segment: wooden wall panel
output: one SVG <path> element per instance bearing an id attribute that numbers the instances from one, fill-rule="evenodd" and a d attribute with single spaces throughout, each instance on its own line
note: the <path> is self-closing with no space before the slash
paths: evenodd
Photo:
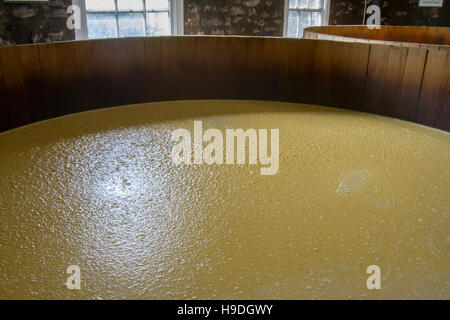
<path id="1" fill-rule="evenodd" d="M 144 56 L 145 52 L 144 41 L 142 38 L 123 38 L 121 39 L 116 39 L 100 40 L 96 41 L 93 52 L 93 62 L 96 74 L 101 85 L 98 94 L 102 95 L 104 100 L 104 106 L 120 105 L 130 103 L 130 95 L 137 102 L 142 100 L 139 89 L 144 80 L 143 73 L 145 61 Z"/>
<path id="2" fill-rule="evenodd" d="M 446 96 L 444 96 L 445 101 L 442 107 L 442 109 L 438 118 L 438 121 L 435 127 L 440 128 L 447 129 L 445 130 L 450 131 L 450 76 L 447 81 L 447 85 L 444 89 L 444 95 L 446 92 Z"/>
<path id="3" fill-rule="evenodd" d="M 428 52 L 427 60 L 424 72 L 421 91 L 418 106 L 416 118 L 420 123 L 427 125 L 449 130 L 449 120 L 448 115 L 450 87 L 449 88 L 450 67 L 450 50 L 433 50 Z M 448 118 L 442 118 L 446 116 Z"/>
<path id="4" fill-rule="evenodd" d="M 231 38 L 225 37 L 206 37 L 197 39 L 196 44 L 196 54 L 193 58 L 195 69 L 190 68 L 186 71 L 190 78 L 185 80 L 190 81 L 196 78 L 196 75 L 203 75 L 197 78 L 196 88 L 192 88 L 192 92 L 189 92 L 189 96 L 193 97 L 192 93 L 200 90 L 202 99 L 215 98 L 228 98 L 232 89 L 233 73 L 229 72 L 232 67 L 232 57 L 233 43 Z M 183 85 L 181 88 L 184 93 L 181 98 L 187 97 L 186 86 Z M 190 61 L 185 61 L 188 66 Z M 183 50 L 179 51 L 183 54 Z M 200 95 L 196 94 L 197 98 Z"/>
<path id="5" fill-rule="evenodd" d="M 103 100 L 96 100 L 92 101 L 83 99 L 87 95 L 83 92 L 92 91 L 99 91 L 95 88 L 99 83 L 98 78 L 94 72 L 92 59 L 86 59 L 86 57 L 92 56 L 92 44 L 88 42 L 72 43 L 56 43 L 38 47 L 41 73 L 39 76 L 39 81 L 43 89 L 41 99 L 47 103 L 42 103 L 40 114 L 44 119 L 52 116 L 82 111 L 84 106 L 95 105 L 102 106 Z M 77 82 L 77 85 L 66 85 Z M 63 111 L 58 114 L 58 110 Z"/>
<path id="6" fill-rule="evenodd" d="M 13 127 L 27 124 L 41 119 L 43 111 L 45 110 L 43 105 L 35 106 L 36 102 L 41 101 L 43 92 L 40 81 L 42 74 L 39 61 L 39 46 L 9 46 L 1 49 L 1 58 L 4 70 L 3 75 L 6 94 L 6 107 L 2 110 L 5 110 L 5 116 L 1 116 L 1 129 L 12 128 L 10 121 L 14 123 Z"/>
<path id="7" fill-rule="evenodd" d="M 387 60 L 384 61 L 386 65 L 384 75 L 382 89 L 383 90 L 378 111 L 381 114 L 391 116 L 393 117 L 398 114 L 397 109 L 399 106 L 398 101 L 400 96 L 404 71 L 405 71 L 406 61 L 408 51 L 408 47 L 392 46 L 388 46 L 388 51 Z"/>
<path id="8" fill-rule="evenodd" d="M 370 45 L 369 57 L 368 61 L 367 72 L 365 83 L 364 92 L 361 110 L 372 113 L 380 113 L 380 108 L 383 91 L 384 78 L 387 66 L 387 61 L 389 53 L 389 47 L 384 45 Z"/>
<path id="9" fill-rule="evenodd" d="M 393 116 L 410 121 L 414 121 L 416 114 L 417 106 L 421 88 L 424 70 L 428 51 L 422 48 L 408 48 L 401 86 L 400 93 L 396 102 L 395 112 Z"/>
<path id="10" fill-rule="evenodd" d="M 325 105 L 329 105 L 337 102 L 333 99 L 334 93 L 333 88 L 335 88 L 335 84 L 332 78 L 332 71 L 333 61 L 337 54 L 336 51 L 339 47 L 338 42 L 323 42 L 321 41 L 317 43 L 313 63 L 313 69 L 311 77 L 311 82 L 312 86 L 311 90 L 312 94 L 312 99 L 318 104 Z"/>
<path id="11" fill-rule="evenodd" d="M 144 78 L 142 86 L 142 92 L 144 97 L 148 98 L 149 101 L 159 101 L 163 100 L 163 96 L 164 84 L 162 80 L 162 73 L 163 69 L 162 64 L 162 47 L 161 43 L 163 38 L 155 37 L 150 37 L 148 38 L 144 38 L 144 67 L 143 65 Z"/>
<path id="12" fill-rule="evenodd" d="M 290 39 L 287 41 L 277 41 L 274 45 L 274 53 L 277 58 L 277 63 L 273 68 L 273 72 L 277 75 L 277 79 L 272 79 L 272 94 L 277 100 L 292 101 L 296 91 L 296 79 L 305 79 L 307 75 L 298 76 L 301 72 L 300 67 L 302 66 L 298 64 L 298 56 L 299 52 L 298 43 L 295 39 Z M 302 55 L 308 54 L 308 51 L 311 55 L 314 51 L 313 49 L 302 48 Z M 299 85 L 300 90 L 304 88 L 304 85 Z"/>
<path id="13" fill-rule="evenodd" d="M 422 45 L 441 46 L 450 46 L 450 28 L 440 27 L 428 27 L 424 26 L 420 27 L 414 26 L 382 26 L 378 29 L 370 29 L 366 26 L 317 26 L 305 28 L 304 38 L 317 38 L 321 35 L 337 36 L 369 41 L 373 40 L 378 41 L 394 42 L 408 44 L 417 43 Z"/>
<path id="14" fill-rule="evenodd" d="M 182 47 L 178 38 L 165 38 L 160 45 L 161 45 L 160 69 L 158 72 L 159 80 L 157 78 L 153 81 L 160 81 L 164 84 L 171 84 L 169 85 L 163 85 L 160 89 L 161 100 L 166 100 L 177 99 L 181 95 L 180 91 L 182 88 L 181 78 L 183 71 L 183 66 L 178 58 L 183 54 L 180 51 Z"/>
<path id="15" fill-rule="evenodd" d="M 267 71 L 267 67 L 264 63 L 264 55 L 263 57 L 264 45 L 267 39 L 260 39 L 263 40 L 259 42 L 257 38 L 248 38 L 245 44 L 246 48 L 244 69 L 242 70 L 244 95 L 249 99 L 256 99 L 267 91 L 268 89 L 267 83 L 263 81 L 264 78 Z"/>
<path id="16" fill-rule="evenodd" d="M 247 90 L 249 89 L 249 85 L 248 81 L 250 78 L 250 74 L 247 67 L 247 58 L 248 38 L 236 37 L 232 37 L 231 48 L 231 57 L 230 55 L 231 66 L 229 71 L 231 75 L 231 92 L 228 93 L 226 97 L 232 99 L 233 97 L 237 99 L 248 99 Z M 198 54 L 199 58 L 201 56 L 201 52 L 199 50 Z"/>
<path id="17" fill-rule="evenodd" d="M 449 50 L 442 48 L 440 50 L 353 42 L 351 43 L 321 40 L 273 38 L 219 37 L 194 37 L 133 38 L 100 40 L 8 47 L 0 47 L 0 123 L 3 130 L 51 117 L 97 108 L 152 101 L 187 99 L 254 99 L 299 102 L 347 108 L 381 114 L 426 124 L 449 131 Z"/>
<path id="18" fill-rule="evenodd" d="M 313 87 L 316 83 L 313 78 L 314 62 L 319 41 L 311 40 L 306 40 L 302 41 L 294 40 L 297 41 L 297 45 L 293 44 L 297 51 L 295 69 L 293 76 L 294 86 L 290 101 L 298 101 L 306 103 L 318 103 Z"/>
<path id="19" fill-rule="evenodd" d="M 370 45 L 359 43 L 346 43 L 334 42 L 335 46 L 330 50 L 332 53 L 331 66 L 330 91 L 328 105 L 360 110 L 363 97 L 367 72 Z M 316 88 L 318 95 L 320 90 L 320 81 Z"/>
<path id="20" fill-rule="evenodd" d="M 75 73 L 74 78 L 76 82 L 76 85 L 74 85 L 75 91 L 73 94 L 70 110 L 78 109 L 82 111 L 86 110 L 95 106 L 105 106 L 104 96 L 96 93 L 101 92 L 102 88 L 102 83 L 101 74 L 97 68 L 95 59 L 86 57 L 94 57 L 94 43 L 89 41 L 84 41 L 82 42 L 72 42 L 69 48 L 72 59 L 70 62 Z"/>
<path id="21" fill-rule="evenodd" d="M 197 97 L 199 88 L 203 88 L 203 81 L 211 81 L 206 79 L 202 79 L 198 77 L 193 76 L 199 68 L 203 67 L 202 63 L 206 62 L 198 59 L 197 57 L 198 46 L 202 47 L 202 44 L 198 42 L 198 38 L 184 37 L 180 37 L 176 49 L 176 61 L 177 63 L 175 72 L 171 81 L 169 82 L 173 83 L 174 89 L 178 93 L 175 97 L 169 90 L 165 96 L 169 97 L 165 100 L 175 99 L 192 99 Z M 208 43 L 206 40 L 204 48 L 210 51 L 209 55 L 214 54 L 214 48 L 210 46 L 208 48 Z M 173 61 L 167 60 L 167 64 L 173 63 Z M 162 59 L 164 59 L 164 51 L 163 55 Z M 204 67 L 208 67 L 205 64 Z"/>
<path id="22" fill-rule="evenodd" d="M 370 53 L 370 44 L 353 43 L 346 47 L 351 50 L 347 50 L 348 56 L 346 56 L 347 68 L 348 76 L 341 77 L 341 85 L 347 83 L 343 102 L 343 106 L 347 106 L 355 110 L 361 110 L 361 102 L 365 99 L 364 94 L 367 77 L 368 64 Z"/>

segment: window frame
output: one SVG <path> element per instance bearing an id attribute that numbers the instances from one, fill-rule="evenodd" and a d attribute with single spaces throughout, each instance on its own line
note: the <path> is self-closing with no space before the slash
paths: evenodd
<path id="1" fill-rule="evenodd" d="M 308 12 L 323 12 L 323 20 L 321 25 L 325 26 L 329 24 L 330 2 L 332 0 L 323 0 L 324 2 L 324 8 L 322 9 L 289 9 L 289 1 L 291 0 L 285 0 L 284 3 L 284 18 L 283 33 L 283 37 L 287 37 L 288 27 L 288 23 L 289 11 Z"/>
<path id="2" fill-rule="evenodd" d="M 182 0 L 169 0 L 170 4 L 169 12 L 171 13 L 170 19 L 171 25 L 171 35 L 184 35 L 184 17 L 183 13 L 184 1 Z M 85 0 L 72 0 L 72 5 L 75 5 L 79 7 L 81 12 L 81 29 L 75 29 L 75 40 L 88 40 L 87 19 L 87 12 L 85 2 Z"/>

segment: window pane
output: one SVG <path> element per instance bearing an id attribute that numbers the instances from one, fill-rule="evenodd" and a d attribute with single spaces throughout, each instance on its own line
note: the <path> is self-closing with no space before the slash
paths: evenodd
<path id="1" fill-rule="evenodd" d="M 298 33 L 299 17 L 299 16 L 298 12 L 294 11 L 289 11 L 288 22 L 288 32 L 287 36 L 290 37 L 294 38 L 297 37 Z"/>
<path id="2" fill-rule="evenodd" d="M 320 0 L 309 0 L 309 4 L 308 5 L 309 9 L 320 9 L 322 8 L 322 4 L 320 4 L 324 1 Z"/>
<path id="3" fill-rule="evenodd" d="M 311 14 L 311 26 L 320 26 L 322 23 L 322 13 L 318 12 L 314 12 L 312 13 Z"/>
<path id="4" fill-rule="evenodd" d="M 290 0 L 289 3 L 289 8 L 293 9 L 297 8 L 297 4 L 298 0 Z"/>
<path id="5" fill-rule="evenodd" d="M 159 12 L 155 13 L 147 13 L 147 31 L 149 36 L 155 36 L 170 35 L 171 33 L 170 23 L 169 16 L 168 12 Z"/>
<path id="6" fill-rule="evenodd" d="M 143 1 L 141 0 L 118 0 L 118 10 L 121 11 L 143 11 Z"/>
<path id="7" fill-rule="evenodd" d="M 119 33 L 120 37 L 145 36 L 145 24 L 144 17 L 143 13 L 118 13 L 119 23 Z"/>
<path id="8" fill-rule="evenodd" d="M 117 32 L 115 14 L 113 13 L 87 13 L 86 18 L 87 16 L 88 39 L 102 38 L 106 38 L 117 37 Z"/>
<path id="9" fill-rule="evenodd" d="M 298 4 L 297 8 L 303 9 L 307 9 L 308 7 L 308 1 L 310 0 L 298 0 Z"/>
<path id="10" fill-rule="evenodd" d="M 115 4 L 114 0 L 85 0 L 86 8 L 87 11 L 115 11 Z"/>
<path id="11" fill-rule="evenodd" d="M 303 37 L 303 29 L 311 25 L 311 14 L 308 12 L 301 12 L 300 15 L 300 21 L 298 33 L 298 37 Z"/>
<path id="12" fill-rule="evenodd" d="M 146 2 L 146 9 L 149 11 L 168 11 L 169 9 L 169 1 L 167 0 L 145 0 Z"/>

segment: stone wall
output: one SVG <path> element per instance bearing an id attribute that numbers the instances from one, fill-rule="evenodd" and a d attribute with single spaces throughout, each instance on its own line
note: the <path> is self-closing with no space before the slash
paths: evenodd
<path id="1" fill-rule="evenodd" d="M 184 16 L 185 24 L 184 29 L 186 35 L 234 35 L 257 36 L 283 36 L 284 0 L 184 0 Z"/>
<path id="2" fill-rule="evenodd" d="M 441 8 L 434 8 L 418 7 L 419 0 L 369 0 L 368 3 L 379 4 L 381 9 L 382 25 L 397 25 L 402 26 L 406 25 L 417 26 L 450 26 L 450 0 L 444 0 L 444 6 Z M 364 9 L 364 0 L 332 0 L 330 7 L 330 18 L 329 23 L 333 25 L 355 25 L 362 24 Z"/>
<path id="3" fill-rule="evenodd" d="M 73 1 L 70 0 L 51 0 L 47 3 L 27 4 L 11 4 L 0 1 L 0 45 L 61 41 L 62 40 L 73 40 L 75 37 L 74 32 L 66 27 L 66 23 L 68 15 L 66 11 Z"/>
<path id="4" fill-rule="evenodd" d="M 184 0 L 185 35 L 214 35 L 283 36 L 284 0 Z M 45 42 L 49 42 L 75 39 L 74 32 L 66 27 L 67 14 L 66 9 L 71 4 L 71 0 L 51 0 L 46 4 L 42 3 L 32 4 L 7 4 L 0 0 L 0 45 Z M 381 4 L 382 10 L 382 25 L 413 25 L 450 26 L 450 0 L 445 0 L 443 8 L 418 8 L 419 0 L 369 0 L 369 2 L 377 2 Z M 364 10 L 364 0 L 331 0 L 330 15 L 330 24 L 361 24 Z"/>

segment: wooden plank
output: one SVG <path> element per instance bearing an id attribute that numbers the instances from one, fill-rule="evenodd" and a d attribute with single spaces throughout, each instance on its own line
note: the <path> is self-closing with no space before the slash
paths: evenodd
<path id="1" fill-rule="evenodd" d="M 163 37 L 160 42 L 161 48 L 159 62 L 160 60 L 160 72 L 159 70 L 160 79 L 156 81 L 161 81 L 162 85 L 160 86 L 160 90 L 159 94 L 162 100 L 174 100 L 179 99 L 181 86 L 179 82 L 180 79 L 178 77 L 182 70 L 182 66 L 177 58 L 181 56 L 179 41 L 182 39 L 176 38 Z"/>
<path id="2" fill-rule="evenodd" d="M 314 93 L 313 89 L 315 84 L 313 80 L 314 59 L 316 54 L 317 46 L 320 42 L 316 40 L 297 40 L 291 43 L 296 46 L 292 49 L 296 51 L 296 59 L 295 68 L 293 74 L 292 85 L 288 86 L 289 93 L 288 97 L 290 101 L 308 103 L 313 103 L 314 99 Z"/>
<path id="3" fill-rule="evenodd" d="M 449 130 L 449 122 L 448 118 L 449 112 L 449 94 L 450 90 L 449 86 L 450 68 L 450 50 L 429 50 L 423 78 L 422 85 L 417 112 L 416 120 L 423 124 L 437 127 L 442 129 Z"/>
<path id="4" fill-rule="evenodd" d="M 369 56 L 369 45 L 361 43 L 327 42 L 319 42 L 317 49 L 313 75 L 315 99 L 318 103 L 331 106 L 359 109 L 363 102 L 363 94 Z"/>
<path id="5" fill-rule="evenodd" d="M 367 73 L 364 90 L 364 99 L 360 110 L 372 113 L 380 113 L 380 107 L 383 91 L 384 80 L 386 69 L 389 50 L 389 47 L 384 45 L 377 45 L 371 44 L 370 49 Z"/>
<path id="6" fill-rule="evenodd" d="M 316 47 L 314 58 L 314 65 L 311 79 L 312 87 L 311 91 L 313 95 L 311 98 L 315 104 L 326 105 L 333 105 L 333 98 L 330 93 L 333 91 L 334 83 L 332 75 L 332 70 L 333 58 L 336 54 L 336 51 L 339 47 L 339 43 L 330 41 L 318 41 Z"/>
<path id="7" fill-rule="evenodd" d="M 414 26 L 383 26 L 379 29 L 370 29 L 365 26 L 319 26 L 315 27 L 309 27 L 305 33 L 307 38 L 318 37 L 325 34 L 344 37 L 373 40 L 395 42 L 398 44 L 403 43 L 413 43 L 432 44 L 446 46 L 450 46 L 450 28 L 440 27 Z"/>
<path id="8" fill-rule="evenodd" d="M 198 55 L 198 40 L 194 37 L 180 37 L 177 42 L 175 59 L 176 67 L 175 73 L 173 73 L 173 80 L 169 83 L 169 87 L 173 86 L 177 93 L 173 98 L 182 99 L 200 99 L 200 94 L 198 88 L 203 84 L 199 81 L 205 81 L 202 79 L 203 73 L 198 67 L 199 58 Z M 216 84 L 215 82 L 210 82 L 207 84 L 211 85 Z M 164 62 L 164 53 L 161 58 Z M 170 91 L 166 95 L 171 96 Z M 214 52 L 214 48 L 210 48 L 213 52 Z M 172 62 L 168 61 L 166 62 L 169 64 Z"/>
<path id="9" fill-rule="evenodd" d="M 399 98 L 397 101 L 394 116 L 409 121 L 414 121 L 416 116 L 416 112 L 422 81 L 428 50 L 420 48 L 408 48 L 407 56 L 401 86 Z"/>
<path id="10" fill-rule="evenodd" d="M 366 78 L 368 65 L 370 44 L 360 43 L 340 43 L 333 53 L 332 68 L 332 79 L 333 85 L 331 89 L 332 105 L 353 109 L 359 109 L 363 103 L 364 93 L 364 89 Z"/>
<path id="11" fill-rule="evenodd" d="M 99 89 L 97 93 L 103 97 L 104 106 L 115 106 L 140 102 L 141 84 L 144 80 L 144 58 L 145 50 L 143 38 L 123 38 L 121 39 L 116 39 L 100 40 L 96 41 L 93 52 L 93 62 L 95 72 L 98 76 L 99 82 Z"/>
<path id="12" fill-rule="evenodd" d="M 40 78 L 41 72 L 39 62 L 39 50 L 37 46 L 29 45 L 24 46 L 9 46 L 2 48 L 1 55 L 3 69 L 5 90 L 7 91 L 6 108 L 9 114 L 7 116 L 11 122 L 7 127 L 13 127 L 22 125 L 42 119 L 42 109 L 33 107 L 35 102 L 41 100 L 42 94 L 40 83 Z"/>
<path id="13" fill-rule="evenodd" d="M 280 63 L 280 44 L 282 41 L 282 39 L 264 39 L 262 51 L 258 54 L 262 57 L 261 61 L 262 65 L 260 70 L 263 74 L 258 78 L 261 88 L 258 93 L 259 93 L 258 99 L 267 100 L 274 100 L 278 95 L 276 91 L 277 87 L 276 83 L 279 83 L 280 79 L 279 77 Z M 273 75 L 269 76 L 266 75 Z"/>
<path id="14" fill-rule="evenodd" d="M 247 99 L 259 99 L 261 95 L 261 91 L 270 90 L 267 85 L 262 79 L 266 78 L 267 72 L 267 66 L 265 66 L 265 56 L 262 54 L 264 50 L 264 46 L 266 39 L 248 38 L 247 41 L 247 47 L 245 59 L 245 69 L 242 73 L 244 82 L 243 83 L 246 93 Z"/>
<path id="15" fill-rule="evenodd" d="M 68 50 L 72 52 L 72 61 L 70 62 L 72 65 L 71 71 L 75 72 L 73 82 L 76 82 L 76 88 L 71 99 L 72 103 L 70 103 L 70 112 L 75 112 L 72 110 L 84 111 L 94 107 L 106 105 L 102 95 L 98 93 L 102 91 L 102 84 L 100 76 L 96 69 L 94 54 L 94 43 L 91 41 L 83 41 L 81 42 L 72 42 Z"/>
<path id="16" fill-rule="evenodd" d="M 248 46 L 248 38 L 242 37 L 233 37 L 231 44 L 231 54 L 230 59 L 231 63 L 230 67 L 231 79 L 231 90 L 227 96 L 227 98 L 232 99 L 250 99 L 247 89 L 249 83 L 247 82 L 248 76 L 246 63 Z"/>
<path id="17" fill-rule="evenodd" d="M 212 98 L 228 98 L 233 87 L 232 80 L 234 76 L 230 73 L 231 67 L 233 63 L 232 56 L 233 45 L 237 44 L 227 37 L 200 37 L 196 43 L 195 69 L 190 69 L 190 79 L 187 79 L 187 82 L 197 78 L 197 92 L 197 98 L 203 99 Z M 191 65 L 186 60 L 186 66 Z"/>
<path id="18" fill-rule="evenodd" d="M 158 101 L 162 100 L 162 94 L 163 84 L 161 80 L 162 78 L 161 53 L 161 44 L 162 38 L 158 37 L 149 37 L 144 39 L 144 64 L 143 68 L 144 76 L 142 91 L 143 90 L 142 96 L 148 101 Z"/>
<path id="19" fill-rule="evenodd" d="M 67 43 L 56 43 L 39 45 L 39 61 L 41 68 L 40 83 L 45 89 L 43 93 L 43 98 L 45 102 L 41 107 L 44 116 L 48 118 L 85 110 L 89 106 L 101 106 L 104 102 L 97 98 L 102 96 L 98 94 L 98 86 L 99 82 L 94 72 L 94 67 L 92 61 L 92 47 L 91 42 L 86 41 L 78 43 L 73 42 Z"/>
<path id="20" fill-rule="evenodd" d="M 396 116 L 399 112 L 397 111 L 398 105 L 398 100 L 400 96 L 402 81 L 405 69 L 408 50 L 408 47 L 392 46 L 388 46 L 388 54 L 385 67 L 382 90 L 382 94 L 378 111 L 381 114 L 389 116 Z"/>
<path id="21" fill-rule="evenodd" d="M 344 104 L 350 108 L 355 110 L 359 110 L 363 104 L 364 98 L 364 91 L 366 82 L 370 51 L 370 44 L 366 43 L 354 43 L 352 45 L 351 60 L 347 56 L 346 61 L 351 62 L 349 68 L 350 72 L 347 89 L 350 89 L 345 92 L 346 101 L 344 99 Z"/>
<path id="22" fill-rule="evenodd" d="M 306 75 L 302 73 L 299 64 L 301 63 L 297 58 L 299 49 L 299 45 L 301 42 L 296 39 L 288 39 L 285 41 L 277 41 L 275 45 L 275 54 L 277 58 L 277 63 L 273 70 L 278 76 L 277 81 L 273 81 L 273 99 L 280 101 L 295 101 L 298 93 L 296 89 L 295 82 L 297 78 L 304 79 Z M 303 56 L 307 54 L 306 47 L 301 48 Z M 312 57 L 314 49 L 310 49 Z"/>
<path id="23" fill-rule="evenodd" d="M 437 122 L 435 126 L 443 130 L 450 131 L 450 77 L 448 77 L 447 80 L 447 84 L 443 91 L 444 93 L 443 99 L 445 100 L 445 101 L 442 106 L 441 112 Z M 445 96 L 445 92 L 447 93 Z"/>

